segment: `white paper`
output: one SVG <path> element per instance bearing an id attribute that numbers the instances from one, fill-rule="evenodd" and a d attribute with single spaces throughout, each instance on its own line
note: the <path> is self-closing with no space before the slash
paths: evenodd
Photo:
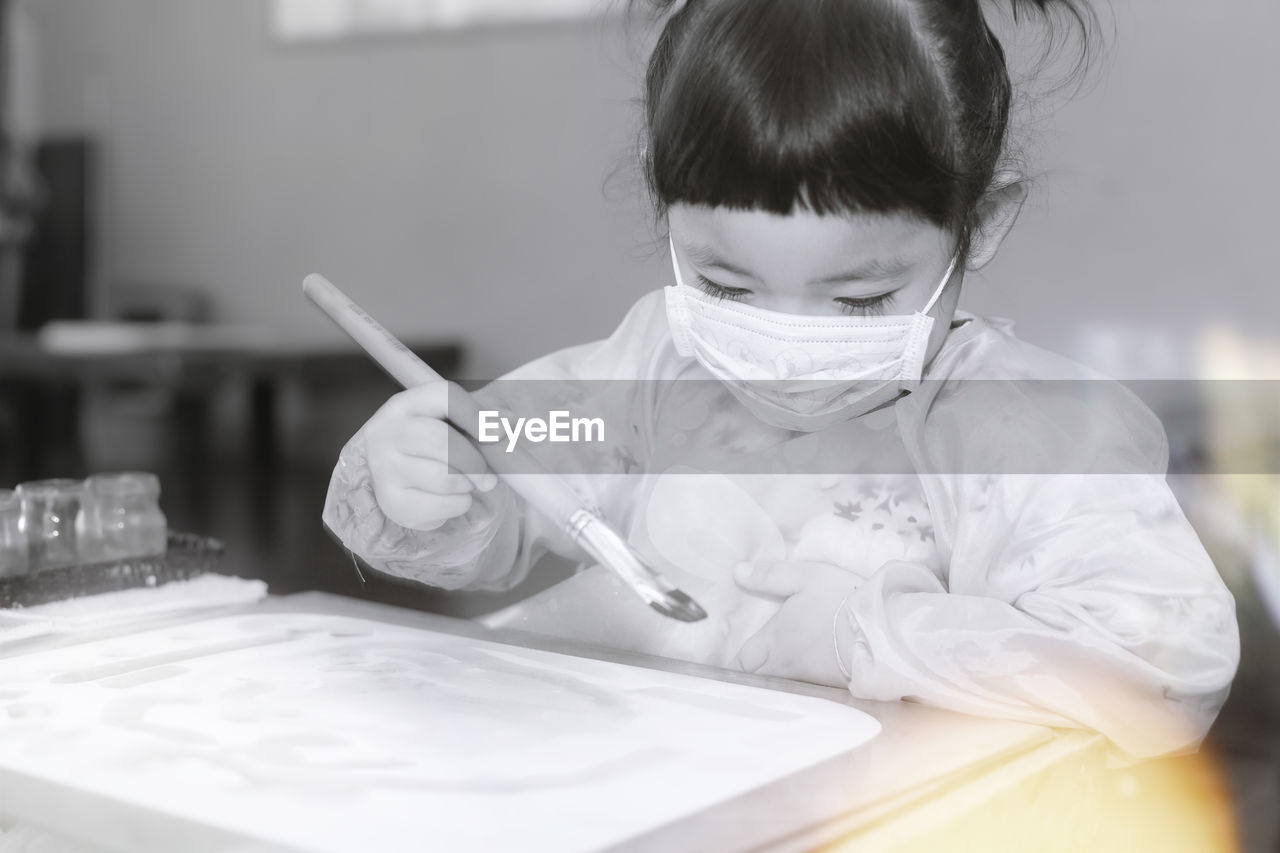
<path id="1" fill-rule="evenodd" d="M 593 850 L 627 840 L 852 750 L 879 732 L 874 718 L 834 702 L 349 618 L 304 614 L 264 614 L 219 618 L 0 662 L 0 803 L 24 803 L 27 813 L 11 816 L 58 829 L 59 803 L 24 799 L 32 777 L 271 843 L 309 851 L 557 851 Z"/>

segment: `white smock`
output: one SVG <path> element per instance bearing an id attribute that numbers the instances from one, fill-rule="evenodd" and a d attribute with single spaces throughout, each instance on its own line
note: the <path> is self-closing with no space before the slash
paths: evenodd
<path id="1" fill-rule="evenodd" d="M 853 696 L 874 700 L 911 700 L 968 713 L 1099 731 L 1132 756 L 1150 756 L 1196 745 L 1224 703 L 1240 651 L 1234 602 L 1163 478 L 1168 446 L 1158 420 L 1134 395 L 1066 360 L 1014 338 L 1007 323 L 959 314 L 920 388 L 885 408 L 816 433 L 790 432 L 756 422 L 727 392 L 709 402 L 704 381 L 681 386 L 679 379 L 711 379 L 698 363 L 675 352 L 660 292 L 639 300 L 610 338 L 539 358 L 503 379 L 553 380 L 563 409 L 600 418 L 627 440 L 575 447 L 585 472 L 563 476 L 660 570 L 709 610 L 710 619 L 689 626 L 654 614 L 600 566 L 585 566 L 578 575 L 485 620 L 494 624 L 714 665 L 729 666 L 742 645 L 782 604 L 744 591 L 731 578 L 738 562 L 823 562 L 854 574 L 845 608 L 858 640 L 844 654 Z M 527 510 L 506 486 L 478 494 L 469 512 L 434 531 L 407 530 L 385 518 L 374 499 L 361 431 L 345 446 L 332 477 L 323 520 L 345 545 L 379 571 L 448 589 L 507 589 L 519 583 L 547 550 L 580 556 L 538 513 Z M 733 470 L 733 457 L 758 460 L 763 448 L 783 462 L 776 470 Z M 519 399 L 494 402 L 523 415 Z M 682 400 L 682 388 L 696 386 L 700 394 Z"/>

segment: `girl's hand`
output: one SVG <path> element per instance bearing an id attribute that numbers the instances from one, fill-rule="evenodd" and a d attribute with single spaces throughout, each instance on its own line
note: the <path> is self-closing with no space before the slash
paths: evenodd
<path id="1" fill-rule="evenodd" d="M 785 599 L 780 610 L 765 626 L 745 643 L 737 656 L 736 665 L 744 671 L 845 688 L 850 685 L 836 654 L 835 643 L 839 641 L 847 663 L 850 631 L 845 619 L 837 618 L 839 610 L 859 584 L 860 577 L 844 569 L 824 562 L 778 562 L 756 564 L 742 563 L 737 566 L 734 576 L 741 587 L 755 594 Z"/>
<path id="2" fill-rule="evenodd" d="M 403 528 L 434 531 L 450 519 L 465 514 L 472 506 L 472 493 L 476 489 L 487 492 L 496 486 L 497 480 L 471 441 L 457 433 L 444 419 L 447 415 L 448 383 L 440 381 L 416 387 L 391 397 L 365 425 L 364 434 L 369 469 L 376 500 L 386 517 Z M 458 469 L 483 473 L 461 474 Z"/>

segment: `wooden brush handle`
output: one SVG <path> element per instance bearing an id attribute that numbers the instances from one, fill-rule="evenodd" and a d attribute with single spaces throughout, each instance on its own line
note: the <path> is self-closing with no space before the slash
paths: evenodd
<path id="1" fill-rule="evenodd" d="M 492 470 L 531 506 L 547 515 L 562 529 L 568 529 L 574 514 L 585 508 L 582 499 L 561 480 L 548 472 L 526 452 L 518 447 L 509 454 L 500 443 L 482 443 L 477 440 L 481 407 L 471 395 L 454 383 L 450 383 L 449 404 L 449 421 L 471 439 Z M 442 377 L 338 288 L 318 273 L 304 279 L 303 290 L 307 297 L 364 349 L 369 356 L 405 388 L 444 381 Z"/>

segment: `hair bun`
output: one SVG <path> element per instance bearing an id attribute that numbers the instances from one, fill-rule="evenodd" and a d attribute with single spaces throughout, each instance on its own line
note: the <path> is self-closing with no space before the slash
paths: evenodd
<path id="1" fill-rule="evenodd" d="M 652 9 L 654 16 L 658 18 L 673 17 L 681 13 L 689 4 L 692 0 L 628 0 L 628 11 L 634 11 L 635 7 L 643 3 L 648 5 Z"/>
<path id="2" fill-rule="evenodd" d="M 1019 20 L 1021 13 L 1029 7 L 1034 11 L 1046 17 L 1051 16 L 1056 8 L 1075 20 L 1086 34 L 1092 29 L 1090 24 L 1094 22 L 1095 12 L 1087 0 L 1007 0 L 1015 20 Z"/>

